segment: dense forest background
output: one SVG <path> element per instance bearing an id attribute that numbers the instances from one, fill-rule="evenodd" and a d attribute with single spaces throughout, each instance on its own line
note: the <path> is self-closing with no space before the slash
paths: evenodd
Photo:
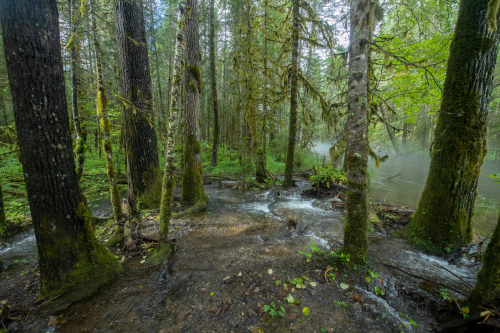
<path id="1" fill-rule="evenodd" d="M 220 211 L 241 224 L 255 219 L 250 215 L 238 218 L 227 203 L 265 202 L 261 229 L 250 227 L 240 234 L 259 232 L 265 237 L 278 231 L 283 239 L 311 236 L 340 248 L 324 252 L 311 241 L 304 268 L 313 257 L 328 287 L 334 282 L 344 291 L 348 277 L 370 274 L 356 284 L 382 277 L 370 270 L 372 249 L 393 238 L 425 255 L 443 256 L 454 265 L 468 265 L 471 283 L 463 281 L 468 291 L 458 291 L 464 298 L 459 301 L 446 295 L 453 287 L 411 274 L 384 261 L 379 264 L 440 286 L 440 294 L 464 319 L 485 304 L 492 310 L 478 312 L 474 320 L 499 312 L 496 306 L 500 293 L 500 224 L 496 223 L 500 208 L 495 199 L 500 173 L 490 172 L 500 164 L 500 100 L 497 62 L 500 39 L 500 0 L 377 0 L 285 1 L 217 0 L 70 0 L 60 1 L 0 0 L 1 37 L 0 64 L 0 236 L 35 232 L 38 265 L 18 277 L 36 272 L 37 300 L 53 313 L 82 298 L 133 265 L 169 265 L 185 243 L 179 222 L 191 231 L 197 222 L 221 224 L 222 234 L 231 228 Z M 376 175 L 381 165 L 397 164 L 406 159 L 417 168 L 392 175 Z M 492 191 L 479 193 L 480 174 L 487 170 Z M 373 188 L 403 174 L 407 173 L 382 191 L 394 193 L 380 197 Z M 315 224 L 323 225 L 318 235 L 306 230 Z M 299 289 L 309 283 L 302 280 L 289 281 Z M 198 259 L 216 272 L 219 265 Z M 330 236 L 333 229 L 341 232 L 341 241 Z M 106 206 L 107 214 L 100 214 L 98 206 Z M 287 208 L 276 208 L 291 198 Z M 310 212 L 296 215 L 306 205 Z M 300 305 L 291 299 L 286 306 Z M 421 179 L 409 179 L 418 172 Z M 19 289 L 10 284 L 8 292 Z"/>
<path id="2" fill-rule="evenodd" d="M 273 174 L 284 173 L 289 130 L 290 103 L 289 88 L 285 83 L 290 73 L 291 49 L 291 4 L 283 1 L 268 1 L 258 2 L 227 0 L 215 2 L 213 19 L 210 14 L 211 0 L 203 0 L 199 2 L 201 63 L 200 128 L 204 172 L 209 174 L 254 175 L 256 170 L 250 153 L 263 138 L 266 143 L 266 167 Z M 439 109 L 451 39 L 458 10 L 458 1 L 406 1 L 383 1 L 375 14 L 377 22 L 374 26 L 370 70 L 373 99 L 370 114 L 369 140 L 373 158 L 380 159 L 387 151 L 398 154 L 428 155 L 432 147 L 435 122 Z M 347 1 L 312 1 L 308 10 L 301 9 L 304 18 L 300 25 L 299 56 L 298 65 L 301 76 L 298 93 L 297 134 L 294 159 L 295 169 L 308 170 L 318 163 L 328 163 L 329 158 L 314 153 L 314 144 L 320 142 L 333 146 L 330 156 L 331 162 L 341 167 L 346 143 L 343 138 L 347 106 L 347 61 L 349 6 Z M 67 97 L 70 102 L 73 88 L 77 90 L 77 105 L 86 149 L 85 174 L 100 174 L 106 170 L 101 142 L 103 138 L 96 107 L 97 68 L 92 37 L 92 22 L 89 2 L 59 1 L 60 26 Z M 154 120 L 159 140 L 161 165 L 165 157 L 166 121 L 171 101 L 178 5 L 176 1 L 144 1 L 144 11 L 153 95 Z M 98 40 L 100 44 L 103 79 L 109 101 L 108 108 L 116 172 L 125 173 L 122 126 L 118 55 L 112 1 L 96 0 L 94 8 Z M 17 161 L 17 140 L 3 48 L 0 52 L 0 137 L 2 166 L 0 170 L 3 179 L 22 179 L 21 166 Z M 488 154 L 485 160 L 496 161 L 500 159 L 500 96 L 494 88 L 488 121 Z M 8 214 L 17 214 L 28 209 L 22 198 L 23 186 L 3 183 Z M 214 91 L 211 87 L 210 46 L 214 47 L 215 96 L 218 107 L 216 122 L 213 109 Z M 91 199 L 105 193 L 97 184 L 84 183 Z M 76 81 L 72 82 L 72 58 L 69 43 L 75 46 Z M 212 165 L 214 134 L 219 144 L 217 165 Z M 182 152 L 182 128 L 176 140 L 176 152 Z M 176 167 L 180 168 L 180 159 L 176 158 Z M 78 136 L 72 123 L 74 139 Z M 68 110 L 73 123 L 73 112 Z M 181 114 L 180 127 L 184 120 Z"/>

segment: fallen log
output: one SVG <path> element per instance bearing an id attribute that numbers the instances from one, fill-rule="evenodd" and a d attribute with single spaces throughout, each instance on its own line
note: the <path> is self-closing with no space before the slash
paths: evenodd
<path id="1" fill-rule="evenodd" d="M 146 241 L 157 242 L 158 242 L 159 237 L 158 234 L 139 234 L 141 239 Z M 176 242 L 176 238 L 167 238 L 167 241 L 171 243 L 175 243 Z"/>
<path id="2" fill-rule="evenodd" d="M 483 317 L 487 317 L 491 315 L 493 315 L 494 314 L 490 311 L 486 310 L 482 312 L 468 317 L 463 319 L 458 319 L 447 323 L 443 325 L 438 327 L 435 332 L 445 332 L 462 326 L 472 322 L 477 321 Z M 500 307 L 493 311 L 498 314 L 500 311 Z"/>
<path id="3" fill-rule="evenodd" d="M 425 278 L 424 277 L 412 274 L 400 268 L 384 263 L 378 262 L 381 264 L 387 267 L 398 270 L 410 276 L 429 282 L 444 287 L 464 296 L 467 296 L 467 293 L 460 291 L 444 284 Z"/>
<path id="4" fill-rule="evenodd" d="M 207 203 L 206 201 L 202 201 L 187 209 L 177 213 L 173 213 L 172 216 L 173 219 L 178 219 L 183 217 L 189 215 L 200 212 L 206 209 L 207 207 Z"/>

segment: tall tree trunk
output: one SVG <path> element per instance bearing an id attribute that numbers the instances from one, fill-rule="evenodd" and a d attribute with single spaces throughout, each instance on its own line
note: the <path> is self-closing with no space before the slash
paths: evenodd
<path id="1" fill-rule="evenodd" d="M 406 117 L 406 115 L 403 120 L 403 128 L 402 139 L 402 143 L 403 151 L 405 151 L 407 146 L 408 136 L 408 125 Z"/>
<path id="2" fill-rule="evenodd" d="M 116 175 L 113 162 L 113 155 L 111 137 L 111 128 L 107 108 L 108 100 L 106 96 L 105 85 L 103 79 L 103 74 L 101 58 L 101 52 L 97 34 L 97 27 L 95 13 L 95 0 L 90 0 L 91 22 L 92 37 L 93 41 L 96 62 L 97 78 L 97 113 L 100 118 L 100 125 L 104 133 L 104 141 L 103 143 L 105 154 L 107 170 L 107 174 L 110 186 L 110 194 L 113 210 L 115 222 L 121 221 L 123 215 L 118 186 L 116 180 Z"/>
<path id="3" fill-rule="evenodd" d="M 297 120 L 298 98 L 298 68 L 299 46 L 299 0 L 292 0 L 292 16 L 293 20 L 292 33 L 292 60 L 291 67 L 290 108 L 289 134 L 285 169 L 283 186 L 293 186 L 292 176 L 293 177 L 294 152 L 295 148 L 297 131 Z"/>
<path id="4" fill-rule="evenodd" d="M 185 81 L 186 119 L 186 135 L 184 147 L 184 170 L 182 188 L 182 197 L 184 201 L 191 202 L 206 202 L 208 198 L 205 193 L 202 172 L 200 136 L 200 103 L 199 99 L 202 88 L 201 73 L 199 66 L 201 56 L 199 44 L 198 11 L 198 0 L 187 0 L 185 11 L 184 19 L 186 47 L 186 63 Z"/>
<path id="5" fill-rule="evenodd" d="M 78 14 L 80 9 L 76 8 L 75 0 L 71 0 L 70 7 L 70 26 L 71 36 L 70 40 L 72 40 L 70 49 L 71 59 L 71 89 L 72 111 L 73 119 L 76 135 L 76 139 L 75 152 L 76 158 L 77 176 L 80 181 L 83 171 L 85 156 L 85 146 L 84 137 L 81 126 L 80 115 L 78 108 L 78 81 L 76 40 L 78 39 L 77 34 L 77 22 L 80 18 L 80 15 L 75 13 L 75 8 Z"/>
<path id="6" fill-rule="evenodd" d="M 487 130 L 486 124 L 493 83 L 493 77 L 498 51 L 500 31 L 498 24 L 500 17 L 496 12 L 488 16 L 490 0 L 462 0 L 451 45 L 440 110 L 435 131 L 428 177 L 417 210 L 409 227 L 408 234 L 411 241 L 417 244 L 442 251 L 446 247 L 457 247 L 472 240 L 474 205 L 477 195 L 477 187 L 478 179 L 487 150 L 486 134 Z M 489 23 L 496 26 L 492 29 L 488 27 Z M 493 22 L 489 22 L 489 18 L 493 18 Z"/>
<path id="7" fill-rule="evenodd" d="M 4 235 L 5 231 L 6 216 L 4 203 L 3 198 L 3 193 L 1 183 L 0 186 L 0 235 Z"/>
<path id="8" fill-rule="evenodd" d="M 397 143 L 395 139 L 393 130 L 390 126 L 389 124 L 387 115 L 385 111 L 385 107 L 382 101 L 380 104 L 380 109 L 382 110 L 382 114 L 384 118 L 385 122 L 386 129 L 388 133 L 390 139 L 394 150 L 397 155 L 401 154 L 400 153 Z"/>
<path id="9" fill-rule="evenodd" d="M 57 4 L 55 0 L 38 1 L 28 0 L 1 0 L 0 5 L 0 17 L 4 47 L 24 176 L 37 244 L 41 287 L 38 299 L 49 297 L 48 310 L 56 310 L 73 300 L 84 297 L 115 276 L 122 268 L 111 253 L 96 240 L 93 230 L 92 216 L 79 186 L 73 154 L 64 83 Z M 64 297 L 54 298 L 64 293 L 68 294 Z"/>
<path id="10" fill-rule="evenodd" d="M 477 281 L 464 303 L 471 306 L 473 311 L 482 311 L 478 308 L 481 306 L 488 308 L 492 308 L 492 304 L 500 298 L 500 228 L 500 216 L 490 241 L 483 256 L 483 264 L 477 275 Z"/>
<path id="11" fill-rule="evenodd" d="M 172 97 L 173 97 L 168 118 L 167 131 L 166 156 L 166 160 L 163 179 L 162 193 L 159 223 L 160 227 L 159 234 L 159 245 L 155 250 L 155 256 L 161 259 L 170 252 L 170 248 L 167 239 L 169 231 L 169 226 L 172 215 L 173 190 L 175 186 L 174 171 L 174 137 L 176 129 L 176 118 L 182 105 L 180 92 L 182 82 L 181 73 L 181 64 L 183 60 L 183 47 L 184 43 L 183 36 L 183 29 L 181 21 L 184 17 L 184 6 L 180 4 L 178 19 L 176 38 L 174 68 L 173 76 Z"/>
<path id="12" fill-rule="evenodd" d="M 344 243 L 343 254 L 350 256 L 350 264 L 363 264 L 368 248 L 368 239 L 367 235 L 368 227 L 367 183 L 368 145 L 367 113 L 368 109 L 368 66 L 369 38 L 371 22 L 370 15 L 370 0 L 352 0 L 350 14 L 350 40 L 348 86 L 348 117 L 346 125 L 346 148 L 347 170 L 347 198 L 346 203 L 347 217 L 344 229 Z"/>
<path id="13" fill-rule="evenodd" d="M 266 157 L 267 153 L 266 149 L 267 141 L 267 116 L 268 112 L 267 99 L 267 77 L 268 65 L 267 61 L 268 56 L 267 39 L 268 8 L 268 0 L 264 0 L 264 44 L 263 67 L 263 113 L 262 136 L 262 148 L 259 150 L 257 150 L 256 167 L 256 182 L 263 183 L 267 179 L 266 166 Z"/>
<path id="14" fill-rule="evenodd" d="M 127 168 L 128 188 L 128 202 L 132 211 L 154 207 L 158 207 L 161 194 L 161 174 L 159 166 L 159 160 L 154 116 L 152 108 L 152 102 L 151 79 L 150 75 L 143 8 L 142 1 L 138 0 L 115 0 L 115 19 L 120 68 L 120 84 L 122 107 L 124 118 L 125 133 L 124 138 Z"/>
<path id="15" fill-rule="evenodd" d="M 159 54 L 156 42 L 156 33 L 154 23 L 154 14 L 155 10 L 154 9 L 155 1 L 150 0 L 151 11 L 149 12 L 151 13 L 150 17 L 151 23 L 150 27 L 151 31 L 151 36 L 152 48 L 154 55 L 155 59 L 156 79 L 157 79 L 158 93 L 159 100 L 158 101 L 158 116 L 160 119 L 164 116 L 163 101 L 162 88 L 160 76 L 159 63 L 160 62 L 159 58 Z"/>
<path id="16" fill-rule="evenodd" d="M 217 92 L 215 58 L 215 17 L 214 0 L 210 0 L 210 33 L 209 37 L 210 49 L 210 65 L 211 81 L 212 101 L 214 120 L 212 153 L 211 166 L 218 166 L 218 151 L 220 131 L 219 125 L 218 99 Z"/>

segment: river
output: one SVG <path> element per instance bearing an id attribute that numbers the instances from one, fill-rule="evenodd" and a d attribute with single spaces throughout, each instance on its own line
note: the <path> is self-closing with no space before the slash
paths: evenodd
<path id="1" fill-rule="evenodd" d="M 369 191 L 372 201 L 376 203 L 387 203 L 416 208 L 426 181 L 430 163 L 430 159 L 428 155 L 423 156 L 397 155 L 383 151 L 378 154 L 381 156 L 388 154 L 390 158 L 384 163 L 380 163 L 378 170 L 373 159 L 369 158 L 369 164 L 370 186 Z M 494 179 L 487 176 L 500 172 L 500 164 L 497 162 L 485 162 L 482 168 L 482 172 L 479 178 L 478 187 L 478 199 L 476 205 L 476 229 L 482 233 L 492 232 L 498 220 L 498 205 L 500 202 L 500 184 L 494 182 Z M 316 141 L 314 149 L 318 154 L 322 154 L 328 157 L 330 145 Z"/>

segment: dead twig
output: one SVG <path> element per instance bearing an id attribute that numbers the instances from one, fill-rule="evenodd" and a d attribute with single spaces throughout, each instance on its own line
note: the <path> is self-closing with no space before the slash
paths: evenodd
<path id="1" fill-rule="evenodd" d="M 445 270 L 459 279 L 465 284 L 465 286 L 469 288 L 469 290 L 472 289 L 473 286 L 460 277 L 454 273 L 436 262 L 432 262 L 434 266 L 435 266 L 444 270 Z"/>
<path id="2" fill-rule="evenodd" d="M 330 285 L 331 285 L 327 278 L 327 272 L 334 269 L 335 268 L 330 268 L 326 270 L 324 275 L 325 279 L 325 280 L 329 286 Z"/>

